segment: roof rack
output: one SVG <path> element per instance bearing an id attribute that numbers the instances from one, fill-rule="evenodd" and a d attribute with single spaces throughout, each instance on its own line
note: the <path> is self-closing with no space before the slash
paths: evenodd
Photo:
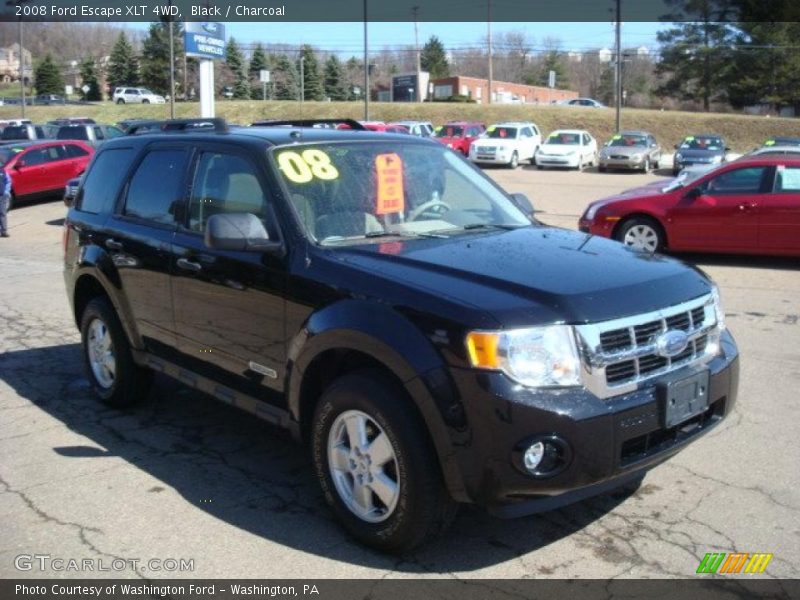
<path id="1" fill-rule="evenodd" d="M 164 133 L 171 132 L 182 132 L 201 129 L 201 130 L 213 128 L 214 132 L 223 133 L 228 131 L 227 122 L 221 118 L 195 118 L 191 119 L 180 119 L 160 120 L 144 121 L 136 123 L 128 129 L 127 135 L 135 135 L 138 133 L 152 133 L 157 130 Z"/>
<path id="2" fill-rule="evenodd" d="M 344 118 L 342 119 L 309 119 L 287 120 L 266 120 L 253 122 L 250 126 L 257 127 L 279 127 L 283 126 L 296 127 L 313 127 L 316 125 L 346 125 L 353 130 L 368 130 L 361 123 L 353 119 Z"/>

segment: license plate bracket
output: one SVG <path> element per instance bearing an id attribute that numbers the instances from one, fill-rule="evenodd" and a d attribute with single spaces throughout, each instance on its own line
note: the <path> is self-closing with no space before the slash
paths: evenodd
<path id="1" fill-rule="evenodd" d="M 687 376 L 678 377 L 659 383 L 658 387 L 662 406 L 663 426 L 668 429 L 676 426 L 702 413 L 708 408 L 709 402 L 708 396 L 710 375 L 708 370 L 704 369 Z"/>

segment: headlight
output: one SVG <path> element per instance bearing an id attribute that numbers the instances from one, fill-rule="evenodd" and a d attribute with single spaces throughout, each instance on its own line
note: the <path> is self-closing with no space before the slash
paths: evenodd
<path id="1" fill-rule="evenodd" d="M 605 204 L 601 202 L 597 202 L 590 205 L 586 210 L 584 214 L 583 219 L 588 220 L 594 220 L 595 217 L 598 211 Z"/>
<path id="2" fill-rule="evenodd" d="M 566 156 L 575 156 L 577 153 L 577 151 L 573 150 L 566 153 Z"/>
<path id="3" fill-rule="evenodd" d="M 631 157 L 631 160 L 636 161 L 641 161 L 643 158 L 643 154 L 636 154 Z"/>
<path id="4" fill-rule="evenodd" d="M 715 314 L 718 327 L 720 330 L 724 330 L 726 328 L 724 316 L 724 311 L 721 302 L 721 298 L 720 294 L 719 289 L 716 285 L 712 285 L 711 293 L 713 300 Z"/>
<path id="5" fill-rule="evenodd" d="M 681 154 L 680 153 L 676 153 L 674 157 L 674 159 L 677 163 L 678 162 L 682 161 L 683 158 Z"/>
<path id="6" fill-rule="evenodd" d="M 713 156 L 710 161 L 711 164 L 718 164 L 722 162 L 722 158 L 724 158 L 720 155 L 715 155 L 717 156 Z"/>
<path id="7" fill-rule="evenodd" d="M 580 362 L 572 327 L 561 325 L 550 326 L 504 331 L 480 331 L 470 332 L 467 336 L 466 343 L 470 362 L 474 368 L 501 371 L 515 381 L 524 385 L 534 387 L 559 386 L 575 386 L 580 384 Z"/>

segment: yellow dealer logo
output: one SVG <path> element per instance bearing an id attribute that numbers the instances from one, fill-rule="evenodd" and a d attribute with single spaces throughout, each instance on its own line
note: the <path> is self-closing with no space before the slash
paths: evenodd
<path id="1" fill-rule="evenodd" d="M 695 573 L 740 574 L 748 574 L 763 573 L 774 555 L 771 553 L 707 553 L 702 560 Z"/>

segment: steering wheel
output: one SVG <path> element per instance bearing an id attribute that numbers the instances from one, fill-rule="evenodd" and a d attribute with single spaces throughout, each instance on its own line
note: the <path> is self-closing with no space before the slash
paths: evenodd
<path id="1" fill-rule="evenodd" d="M 424 203 L 412 210 L 409 214 L 409 221 L 414 221 L 424 215 L 434 218 L 440 217 L 452 209 L 450 205 L 443 201 L 438 199 L 432 199 Z"/>

